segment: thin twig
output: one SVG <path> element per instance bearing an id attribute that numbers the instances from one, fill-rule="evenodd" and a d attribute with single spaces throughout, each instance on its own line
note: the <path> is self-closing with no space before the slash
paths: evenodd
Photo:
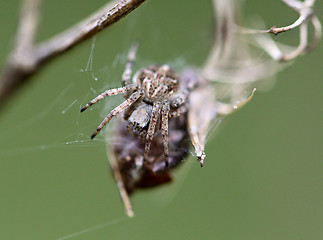
<path id="1" fill-rule="evenodd" d="M 24 63 L 28 64 L 31 62 L 27 59 L 31 58 L 30 53 L 31 55 L 34 42 L 39 20 L 39 8 L 42 0 L 24 0 L 23 2 L 22 11 L 15 41 L 14 51 L 12 55 L 13 59 L 10 61 L 21 62 L 21 65 L 24 65 Z M 32 67 L 32 62 L 29 67 Z"/>
<path id="2" fill-rule="evenodd" d="M 289 52 L 285 53 L 278 47 L 276 42 L 267 37 L 259 36 L 254 36 L 260 47 L 262 47 L 275 61 L 288 61 L 292 60 L 301 55 L 313 49 L 317 45 L 321 38 L 322 30 L 321 24 L 318 19 L 314 14 L 313 7 L 315 0 L 307 0 L 303 1 L 293 0 L 282 0 L 287 6 L 295 10 L 299 15 L 298 19 L 293 23 L 287 26 L 282 27 L 278 27 L 274 26 L 267 30 L 262 30 L 248 29 L 240 27 L 237 27 L 239 33 L 248 34 L 254 34 L 271 33 L 276 35 L 280 33 L 284 32 L 300 27 L 300 40 L 299 45 Z M 313 39 L 309 44 L 308 39 L 308 23 L 311 22 L 314 28 L 314 35 Z"/>
<path id="3" fill-rule="evenodd" d="M 0 109 L 16 89 L 17 89 L 30 79 L 29 77 L 35 73 L 50 60 L 65 52 L 119 20 L 131 12 L 146 0 L 126 0 L 116 1 L 107 4 L 100 10 L 91 16 L 70 28 L 46 41 L 34 45 L 33 43 L 38 21 L 39 4 L 41 0 L 24 0 L 20 22 L 16 36 L 16 43 L 0 75 Z"/>
<path id="4" fill-rule="evenodd" d="M 241 27 L 238 27 L 239 31 L 239 33 L 247 34 L 266 33 L 271 33 L 276 35 L 293 29 L 298 27 L 309 20 L 313 15 L 313 11 L 312 8 L 315 1 L 316 0 L 307 0 L 303 2 L 301 2 L 293 0 L 282 0 L 285 4 L 299 13 L 299 18 L 293 23 L 287 26 L 282 27 L 278 27 L 274 26 L 269 29 L 265 30 L 249 29 Z"/>
<path id="5" fill-rule="evenodd" d="M 107 143 L 106 152 L 107 150 L 107 155 L 109 159 L 110 166 L 113 172 L 117 184 L 121 199 L 124 204 L 125 210 L 128 217 L 134 217 L 134 214 L 129 196 L 125 187 L 121 172 L 116 158 L 110 145 L 108 144 Z"/>

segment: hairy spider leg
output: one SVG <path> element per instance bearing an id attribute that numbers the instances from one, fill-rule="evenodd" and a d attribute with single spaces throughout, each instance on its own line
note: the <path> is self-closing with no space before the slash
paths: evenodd
<path id="1" fill-rule="evenodd" d="M 112 89 L 107 90 L 99 95 L 95 98 L 92 100 L 87 104 L 80 110 L 82 112 L 97 102 L 105 97 L 110 96 L 112 96 L 118 94 L 124 93 L 138 89 L 138 88 L 135 84 L 131 84 L 124 87 Z"/>
<path id="2" fill-rule="evenodd" d="M 170 110 L 170 106 L 168 102 L 169 101 L 164 101 L 162 107 L 162 115 L 161 132 L 162 134 L 164 151 L 165 161 L 166 169 L 168 166 L 168 118 Z"/>
<path id="3" fill-rule="evenodd" d="M 146 137 L 145 149 L 144 158 L 146 160 L 150 149 L 151 143 L 152 140 L 155 132 L 156 124 L 160 114 L 160 105 L 161 105 L 159 101 L 155 101 L 153 105 L 152 115 L 150 121 Z"/>
<path id="4" fill-rule="evenodd" d="M 122 78 L 122 82 L 123 86 L 126 86 L 130 84 L 130 81 L 132 72 L 132 68 L 135 60 L 138 47 L 138 42 L 134 42 L 131 47 L 128 54 L 128 57 L 124 72 L 123 71 Z"/>
<path id="5" fill-rule="evenodd" d="M 137 99 L 135 103 L 134 103 L 125 110 L 124 115 L 124 119 L 127 120 L 128 120 L 128 119 L 136 108 L 137 108 L 142 101 L 144 97 L 144 95 L 143 95 L 138 99 Z"/>
<path id="6" fill-rule="evenodd" d="M 113 117 L 126 108 L 130 106 L 135 102 L 141 97 L 144 95 L 144 92 L 141 90 L 134 92 L 131 96 L 118 106 L 111 111 L 107 116 L 101 123 L 92 135 L 91 138 L 92 139 L 96 136 L 101 129 L 109 122 L 112 118 Z"/>

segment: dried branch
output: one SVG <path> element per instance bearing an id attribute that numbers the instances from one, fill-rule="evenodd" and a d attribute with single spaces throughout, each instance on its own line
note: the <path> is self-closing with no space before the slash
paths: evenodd
<path id="1" fill-rule="evenodd" d="M 208 84 L 202 85 L 191 93 L 190 98 L 189 127 L 192 141 L 198 161 L 203 165 L 206 156 L 204 151 L 207 135 L 210 131 L 213 125 L 217 126 L 225 116 L 231 113 L 245 104 L 251 99 L 255 91 L 255 86 L 261 86 L 260 81 L 274 75 L 284 67 L 281 61 L 286 61 L 294 59 L 312 49 L 319 41 L 321 37 L 321 25 L 319 21 L 313 13 L 313 6 L 316 0 L 306 0 L 303 2 L 295 0 L 281 0 L 288 6 L 292 8 L 299 13 L 299 17 L 293 24 L 283 27 L 273 27 L 268 30 L 256 30 L 239 27 L 239 5 L 237 0 L 213 0 L 214 12 L 216 27 L 213 46 L 208 58 L 205 63 L 201 68 L 200 75 Z M 277 34 L 297 28 L 300 28 L 300 44 L 295 48 L 288 47 L 288 53 L 283 53 L 278 46 L 276 42 L 271 39 L 267 33 Z M 308 43 L 308 24 L 310 21 L 314 27 L 314 37 L 312 42 Z M 260 51 L 260 54 L 250 49 L 250 45 L 254 42 L 247 34 L 255 34 L 256 46 Z M 270 59 L 262 54 L 263 51 L 267 52 L 270 57 Z M 199 114 L 200 106 L 203 106 L 203 114 Z M 253 88 L 252 92 L 247 99 L 246 95 Z"/>
<path id="2" fill-rule="evenodd" d="M 293 23 L 287 26 L 282 27 L 278 27 L 274 26 L 267 30 L 246 29 L 246 28 L 239 27 L 239 32 L 242 33 L 246 34 L 265 33 L 272 33 L 276 35 L 280 33 L 285 32 L 298 27 L 308 20 L 313 14 L 312 8 L 314 4 L 315 0 L 307 0 L 302 3 L 302 2 L 291 0 L 282 0 L 286 5 L 292 8 L 299 13 L 299 18 Z"/>
<path id="3" fill-rule="evenodd" d="M 288 53 L 284 53 L 278 46 L 274 41 L 267 37 L 259 36 L 254 37 L 258 43 L 274 60 L 281 61 L 289 61 L 311 50 L 316 47 L 321 38 L 322 32 L 322 28 L 320 23 L 318 19 L 314 14 L 313 7 L 316 0 L 307 0 L 303 1 L 293 0 L 282 0 L 287 6 L 295 10 L 299 15 L 298 19 L 293 23 L 287 26 L 282 27 L 278 27 L 274 26 L 267 30 L 261 30 L 249 29 L 238 27 L 238 32 L 246 34 L 271 33 L 276 35 L 280 33 L 284 32 L 300 27 L 300 41 L 298 46 Z M 311 22 L 314 28 L 314 36 L 312 41 L 308 44 L 308 24 L 309 20 Z"/>
<path id="4" fill-rule="evenodd" d="M 65 52 L 119 20 L 128 14 L 146 0 L 126 0 L 116 1 L 107 4 L 100 10 L 91 16 L 52 38 L 43 42 L 34 45 L 34 41 L 37 27 L 39 11 L 40 0 L 24 0 L 22 10 L 20 21 L 15 39 L 15 43 L 14 48 L 9 56 L 0 76 L 0 108 L 13 93 L 16 90 L 30 79 L 30 76 L 36 73 L 50 60 Z"/>
<path id="5" fill-rule="evenodd" d="M 126 190 L 120 169 L 114 153 L 109 144 L 107 144 L 106 149 L 109 160 L 110 166 L 113 171 L 114 176 L 118 187 L 120 196 L 125 208 L 126 213 L 128 217 L 134 217 L 134 214 L 129 196 Z"/>

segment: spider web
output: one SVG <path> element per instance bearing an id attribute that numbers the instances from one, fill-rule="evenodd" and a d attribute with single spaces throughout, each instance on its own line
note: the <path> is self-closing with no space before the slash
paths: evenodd
<path id="1" fill-rule="evenodd" d="M 121 222 L 126 220 L 127 218 L 125 217 L 123 218 L 117 219 L 110 221 L 99 224 L 82 230 L 78 232 L 73 233 L 59 238 L 56 240 L 61 240 L 70 239 L 84 234 L 89 233 L 93 231 L 99 230 L 103 228 L 109 227 L 115 225 L 113 224 L 121 223 Z"/>
<path id="2" fill-rule="evenodd" d="M 30 107 L 30 111 L 25 114 L 23 118 L 17 117 L 18 113 L 14 117 L 9 114 L 1 120 L 1 126 L 7 126 L 2 131 L 2 135 L 7 138 L 1 138 L 0 157 L 1 173 L 7 170 L 14 171 L 19 175 L 24 170 L 15 166 L 7 166 L 8 161 L 20 164 L 22 160 L 27 166 L 32 164 L 45 174 L 46 168 L 39 167 L 39 164 L 46 164 L 55 165 L 55 161 L 61 166 L 65 160 L 67 165 L 84 164 L 89 165 L 93 159 L 72 161 L 67 157 L 62 156 L 62 152 L 66 151 L 69 155 L 87 149 L 95 154 L 92 158 L 101 158 L 100 165 L 104 167 L 102 186 L 107 181 L 112 191 L 104 189 L 105 195 L 109 195 L 109 200 L 113 194 L 113 203 L 119 206 L 117 214 L 110 221 L 105 221 L 103 216 L 102 221 L 91 221 L 99 224 L 89 224 L 80 228 L 72 227 L 75 231 L 65 230 L 66 234 L 54 239 L 59 240 L 77 238 L 90 233 L 113 226 L 128 220 L 124 212 L 113 177 L 108 170 L 108 165 L 105 150 L 105 141 L 113 142 L 112 132 L 114 127 L 113 120 L 106 129 L 104 134 L 109 136 L 98 135 L 94 140 L 90 139 L 91 134 L 104 116 L 115 106 L 119 103 L 121 96 L 110 98 L 104 104 L 104 100 L 82 114 L 79 113 L 80 108 L 92 98 L 105 89 L 119 85 L 130 42 L 125 42 L 121 53 L 116 53 L 108 66 L 101 66 L 98 71 L 94 62 L 97 42 L 97 38 L 93 37 L 91 42 L 87 48 L 88 59 L 84 68 L 77 69 L 77 64 L 74 70 L 65 73 L 67 79 L 70 79 L 68 84 L 64 83 L 57 90 L 55 94 L 42 94 L 47 99 L 34 108 Z M 159 193 L 151 198 L 156 206 L 165 207 L 171 202 L 188 173 L 189 166 L 179 173 L 179 179 L 171 189 L 166 190 L 168 194 Z M 7 195 L 9 199 L 4 199 L 6 205 L 14 196 L 10 190 L 6 192 L 2 186 L 2 196 Z M 8 173 L 1 175 L 0 179 L 3 184 L 14 180 L 12 176 L 8 181 Z M 172 65 L 179 67 L 184 64 L 183 58 L 176 58 Z M 0 211 L 2 216 L 8 215 L 15 204 L 14 200 L 12 205 L 8 207 L 8 211 Z M 27 167 L 25 177 L 32 178 L 33 170 Z M 135 64 L 140 66 L 147 63 L 140 62 L 140 56 Z M 37 89 L 31 94 L 26 93 L 23 99 L 33 94 L 37 95 Z M 26 205 L 34 205 L 30 201 L 27 193 Z M 12 184 L 18 187 L 20 179 Z M 0 237 L 10 231 L 1 231 Z M 25 103 L 16 109 L 24 109 Z M 1 238 L 5 239 L 11 234 L 9 233 Z M 79 86 L 86 90 L 79 92 Z M 57 168 L 56 171 L 62 171 L 63 167 Z M 59 157 L 51 156 L 56 153 Z M 42 99 L 38 96 L 33 99 Z M 90 172 L 87 177 L 91 178 Z M 42 178 L 36 174 L 38 179 Z M 40 193 L 35 192 L 36 196 Z M 57 174 L 64 178 L 65 176 Z"/>
<path id="3" fill-rule="evenodd" d="M 66 74 L 70 80 L 68 84 L 62 84 L 61 88 L 57 90 L 57 95 L 50 94 L 44 105 L 40 104 L 39 109 L 30 108 L 30 113 L 24 118 L 12 118 L 10 115 L 3 120 L 2 126 L 6 126 L 2 131 L 2 135 L 7 137 L 1 139 L 0 156 L 2 166 L 6 169 L 6 162 L 11 161 L 19 163 L 22 159 L 26 162 L 40 164 L 39 155 L 44 157 L 44 163 L 55 164 L 55 157 L 48 157 L 54 153 L 67 151 L 71 155 L 77 151 L 87 149 L 96 155 L 91 158 L 101 158 L 100 167 L 104 166 L 106 173 L 105 178 L 101 183 L 108 181 L 113 190 L 109 192 L 109 197 L 113 194 L 114 203 L 119 205 L 118 214 L 109 221 L 103 220 L 97 224 L 89 224 L 81 228 L 73 227 L 74 231 L 65 230 L 66 235 L 53 239 L 61 240 L 78 238 L 103 229 L 112 227 L 128 220 L 124 213 L 122 204 L 118 198 L 118 193 L 113 179 L 107 170 L 107 161 L 104 147 L 106 139 L 113 144 L 113 121 L 107 126 L 105 135 L 112 137 L 97 136 L 94 140 L 90 140 L 90 135 L 100 121 L 112 107 L 117 105 L 121 99 L 117 97 L 109 98 L 106 102 L 102 101 L 81 115 L 78 110 L 91 99 L 105 89 L 119 85 L 127 54 L 130 43 L 124 42 L 123 54 L 118 53 L 113 57 L 109 66 L 101 66 L 97 71 L 95 63 L 95 58 L 97 38 L 93 37 L 87 49 L 88 58 L 84 68 L 73 70 Z M 190 167 L 197 162 L 187 161 L 186 166 L 176 174 L 176 181 L 171 188 L 161 190 L 152 196 L 151 200 L 157 207 L 164 208 L 175 198 L 189 171 Z M 179 57 L 169 64 L 180 70 L 186 63 L 183 57 Z M 77 160 L 70 163 L 68 158 L 63 159 L 63 164 L 81 164 L 82 161 Z M 222 119 L 214 123 L 212 133 L 218 127 Z M 48 124 L 53 124 L 52 129 L 63 128 L 60 130 L 50 131 Z M 30 177 L 33 171 L 27 168 L 26 176 Z M 137 65 L 148 65 L 141 62 L 139 56 Z M 6 182 L 5 175 L 1 174 L 2 182 Z M 83 160 L 83 164 L 89 165 L 89 160 Z M 43 137 L 30 139 L 37 134 Z M 82 92 L 77 89 L 81 86 L 84 91 Z M 190 55 L 189 51 L 183 55 Z M 62 171 L 63 167 L 55 171 Z M 110 189 L 103 189 L 107 193 Z M 91 178 L 90 174 L 86 176 Z"/>
<path id="4" fill-rule="evenodd" d="M 129 220 L 125 215 L 114 180 L 109 171 L 105 148 L 105 138 L 113 144 L 113 137 L 110 133 L 113 129 L 113 120 L 106 129 L 107 138 L 102 135 L 97 136 L 94 140 L 90 140 L 90 136 L 101 120 L 111 108 L 119 103 L 121 96 L 112 97 L 97 104 L 82 114 L 79 113 L 80 108 L 104 89 L 120 86 L 120 81 L 127 53 L 134 35 L 136 19 L 136 14 L 121 31 L 123 42 L 119 43 L 108 42 L 109 50 L 105 50 L 108 40 L 103 37 L 94 37 L 75 59 L 79 60 L 74 65 L 56 66 L 55 70 L 49 69 L 49 75 L 29 88 L 24 90 L 13 105 L 13 110 L 9 109 L 0 120 L 1 133 L 0 142 L 0 200 L 2 208 L 0 210 L 0 239 L 12 239 L 12 236 L 17 236 L 17 228 L 22 234 L 20 239 L 37 239 L 41 238 L 34 231 L 38 232 L 45 239 L 87 239 L 97 236 L 106 239 L 107 234 L 98 235 L 104 230 L 112 238 L 115 231 L 122 233 Z M 143 222 L 150 226 L 149 210 L 145 210 L 145 205 L 153 205 L 157 215 L 164 212 L 176 196 L 180 195 L 181 186 L 186 181 L 190 166 L 199 164 L 194 160 L 188 160 L 176 175 L 176 179 L 171 187 L 134 196 L 133 201 L 135 205 L 135 211 L 139 218 L 144 215 Z M 174 59 L 170 65 L 180 69 L 194 58 L 197 50 L 191 49 L 181 52 L 181 57 L 176 56 L 176 48 L 182 42 L 171 44 L 175 56 L 163 57 L 167 59 Z M 148 60 L 154 56 L 154 51 L 163 52 L 155 46 L 144 56 L 137 56 L 136 67 L 148 65 L 155 61 Z M 149 35 L 140 34 L 158 46 L 158 39 L 163 39 L 165 35 L 158 35 L 158 31 L 148 22 Z M 222 120 L 213 123 L 212 132 L 218 127 Z M 56 80 L 56 68 L 63 72 Z M 156 13 L 150 12 L 151 20 Z M 119 46 L 114 48 L 114 44 Z"/>

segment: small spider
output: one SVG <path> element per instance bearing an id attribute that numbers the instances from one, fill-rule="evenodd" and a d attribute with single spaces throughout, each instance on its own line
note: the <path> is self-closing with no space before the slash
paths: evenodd
<path id="1" fill-rule="evenodd" d="M 135 72 L 131 83 L 132 68 L 135 60 L 138 44 L 133 44 L 129 51 L 128 58 L 122 78 L 123 87 L 105 91 L 92 100 L 82 108 L 81 112 L 105 97 L 122 93 L 126 100 L 110 112 L 93 133 L 92 140 L 106 124 L 115 116 L 124 111 L 123 119 L 119 118 L 115 139 L 113 145 L 108 147 L 109 160 L 128 216 L 133 216 L 129 195 L 138 189 L 155 187 L 169 182 L 173 179 L 170 170 L 179 166 L 190 151 L 190 142 L 193 146 L 197 158 L 202 168 L 206 155 L 204 151 L 207 133 L 212 122 L 220 119 L 243 105 L 250 100 L 254 92 L 246 99 L 228 104 L 214 100 L 214 89 L 205 78 L 201 76 L 199 70 L 190 67 L 185 69 L 179 76 L 167 65 L 152 65 Z"/>
<path id="2" fill-rule="evenodd" d="M 93 139 L 98 133 L 112 118 L 125 109 L 124 119 L 128 121 L 127 130 L 133 134 L 139 135 L 139 137 L 145 144 L 144 160 L 147 160 L 153 138 L 156 133 L 160 130 L 162 137 L 166 169 L 168 165 L 168 123 L 170 118 L 177 117 L 186 112 L 187 108 L 185 104 L 190 90 L 190 88 L 185 86 L 180 86 L 180 81 L 176 73 L 167 65 L 155 65 L 144 68 L 138 71 L 134 76 L 132 80 L 133 83 L 130 82 L 133 65 L 135 58 L 138 45 L 136 42 L 131 48 L 128 55 L 128 60 L 122 78 L 123 87 L 107 90 L 92 100 L 81 109 L 81 112 L 105 97 L 123 93 L 126 100 L 110 112 L 93 133 L 91 137 Z"/>

